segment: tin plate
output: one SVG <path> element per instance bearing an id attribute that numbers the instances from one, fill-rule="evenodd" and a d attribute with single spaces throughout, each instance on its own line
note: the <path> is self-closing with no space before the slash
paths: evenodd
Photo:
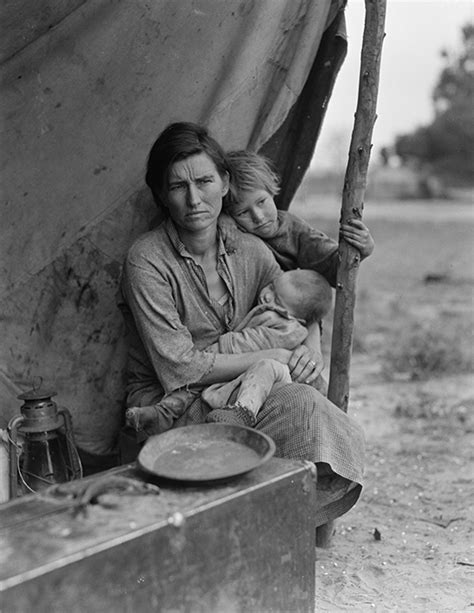
<path id="1" fill-rule="evenodd" d="M 275 454 L 275 444 L 269 436 L 256 430 L 243 426 L 213 423 L 192 425 L 178 428 L 150 437 L 141 450 L 138 457 L 138 463 L 141 468 L 159 477 L 186 482 L 205 482 L 229 479 L 243 474 L 260 466 L 270 459 Z"/>

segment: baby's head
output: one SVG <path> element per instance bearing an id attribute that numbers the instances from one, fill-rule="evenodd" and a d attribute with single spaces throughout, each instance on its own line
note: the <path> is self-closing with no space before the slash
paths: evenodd
<path id="1" fill-rule="evenodd" d="M 271 238 L 275 233 L 278 227 L 277 216 L 277 208 L 274 202 L 274 197 L 279 191 L 279 177 L 272 169 L 268 160 L 257 153 L 242 150 L 229 152 L 227 156 L 231 177 L 230 190 L 224 204 L 224 210 L 233 217 L 237 224 L 245 230 L 262 238 Z"/>
<path id="2" fill-rule="evenodd" d="M 259 296 L 259 303 L 271 306 L 279 306 L 287 310 L 291 316 L 304 321 L 307 325 L 320 320 L 329 312 L 332 302 L 332 294 L 330 285 L 324 277 L 313 270 L 297 269 L 285 272 L 269 285 L 262 289 Z"/>

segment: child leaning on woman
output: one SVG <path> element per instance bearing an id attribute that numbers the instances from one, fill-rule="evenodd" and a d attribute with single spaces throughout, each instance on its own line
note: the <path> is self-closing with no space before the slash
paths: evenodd
<path id="1" fill-rule="evenodd" d="M 266 158 L 254 152 L 243 150 L 228 153 L 231 174 L 230 191 L 224 202 L 224 211 L 231 216 L 242 230 L 257 235 L 267 243 L 284 271 L 300 272 L 300 277 L 283 274 L 273 286 L 262 289 L 259 302 L 235 331 L 244 333 L 242 337 L 230 335 L 230 347 L 208 348 L 216 351 L 234 353 L 253 349 L 263 349 L 282 346 L 291 349 L 312 336 L 312 346 L 318 345 L 319 372 L 323 367 L 320 345 L 320 323 L 330 306 L 327 300 L 330 285 L 335 287 L 338 261 L 338 243 L 293 214 L 277 209 L 274 199 L 279 191 L 279 178 Z M 154 418 L 160 407 L 168 412 L 171 422 L 181 416 L 199 392 L 213 410 L 208 415 L 208 421 L 228 421 L 231 410 L 236 423 L 252 424 L 273 385 L 290 381 L 288 368 L 271 360 L 263 360 L 236 379 L 227 383 L 211 386 L 203 392 L 201 388 L 176 390 L 162 399 L 157 407 L 134 407 L 127 410 L 126 419 L 129 425 L 150 435 L 158 432 L 154 426 Z M 344 239 L 359 251 L 361 261 L 370 255 L 374 248 L 374 241 L 367 226 L 359 219 L 354 218 L 341 225 L 340 232 Z M 299 316 L 297 303 L 308 300 L 317 306 L 317 327 L 312 316 Z M 325 381 L 319 376 L 314 385 L 325 394 Z M 270 324 L 279 320 L 279 331 Z M 308 279 L 312 279 L 313 289 L 308 284 Z M 299 271 L 293 269 L 309 269 Z"/>

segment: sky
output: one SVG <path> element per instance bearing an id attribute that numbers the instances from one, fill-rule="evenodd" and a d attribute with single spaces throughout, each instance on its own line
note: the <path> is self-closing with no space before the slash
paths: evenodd
<path id="1" fill-rule="evenodd" d="M 444 63 L 440 54 L 442 49 L 457 51 L 461 44 L 461 28 L 465 23 L 474 21 L 474 0 L 387 0 L 385 28 L 386 35 L 383 45 L 377 108 L 377 120 L 374 127 L 372 159 L 383 145 L 391 145 L 397 135 L 413 131 L 416 127 L 430 123 L 433 116 L 431 94 Z M 348 38 L 348 52 L 344 63 L 338 75 L 311 166 L 313 169 L 334 166 L 345 168 L 357 101 L 361 46 L 365 14 L 364 0 L 347 0 L 346 19 Z"/>

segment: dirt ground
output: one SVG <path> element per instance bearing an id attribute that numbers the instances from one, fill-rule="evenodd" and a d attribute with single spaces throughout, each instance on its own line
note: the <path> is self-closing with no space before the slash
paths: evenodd
<path id="1" fill-rule="evenodd" d="M 434 612 L 474 610 L 473 576 L 474 566 L 472 531 L 472 457 L 474 425 L 474 389 L 472 377 L 464 375 L 430 380 L 419 383 L 355 383 L 351 397 L 351 412 L 364 427 L 367 439 L 367 464 L 365 488 L 358 504 L 335 523 L 335 532 L 329 549 L 318 549 L 316 567 L 316 611 Z M 353 376 L 364 378 L 364 366 L 355 360 Z M 426 410 L 418 406 L 420 395 L 428 402 Z"/>
<path id="2" fill-rule="evenodd" d="M 472 372 L 473 292 L 474 282 L 473 204 L 440 201 L 367 203 L 364 218 L 376 239 L 376 251 L 361 267 L 358 280 L 349 411 L 363 426 L 367 441 L 366 483 L 360 500 L 350 512 L 335 522 L 330 549 L 317 549 L 316 576 L 316 612 L 349 611 L 406 612 L 474 611 L 473 493 L 474 379 Z M 306 218 L 313 225 L 335 236 L 340 203 L 336 197 L 318 200 L 303 190 L 299 202 L 291 211 Z M 329 354 L 330 322 L 324 351 Z"/>

